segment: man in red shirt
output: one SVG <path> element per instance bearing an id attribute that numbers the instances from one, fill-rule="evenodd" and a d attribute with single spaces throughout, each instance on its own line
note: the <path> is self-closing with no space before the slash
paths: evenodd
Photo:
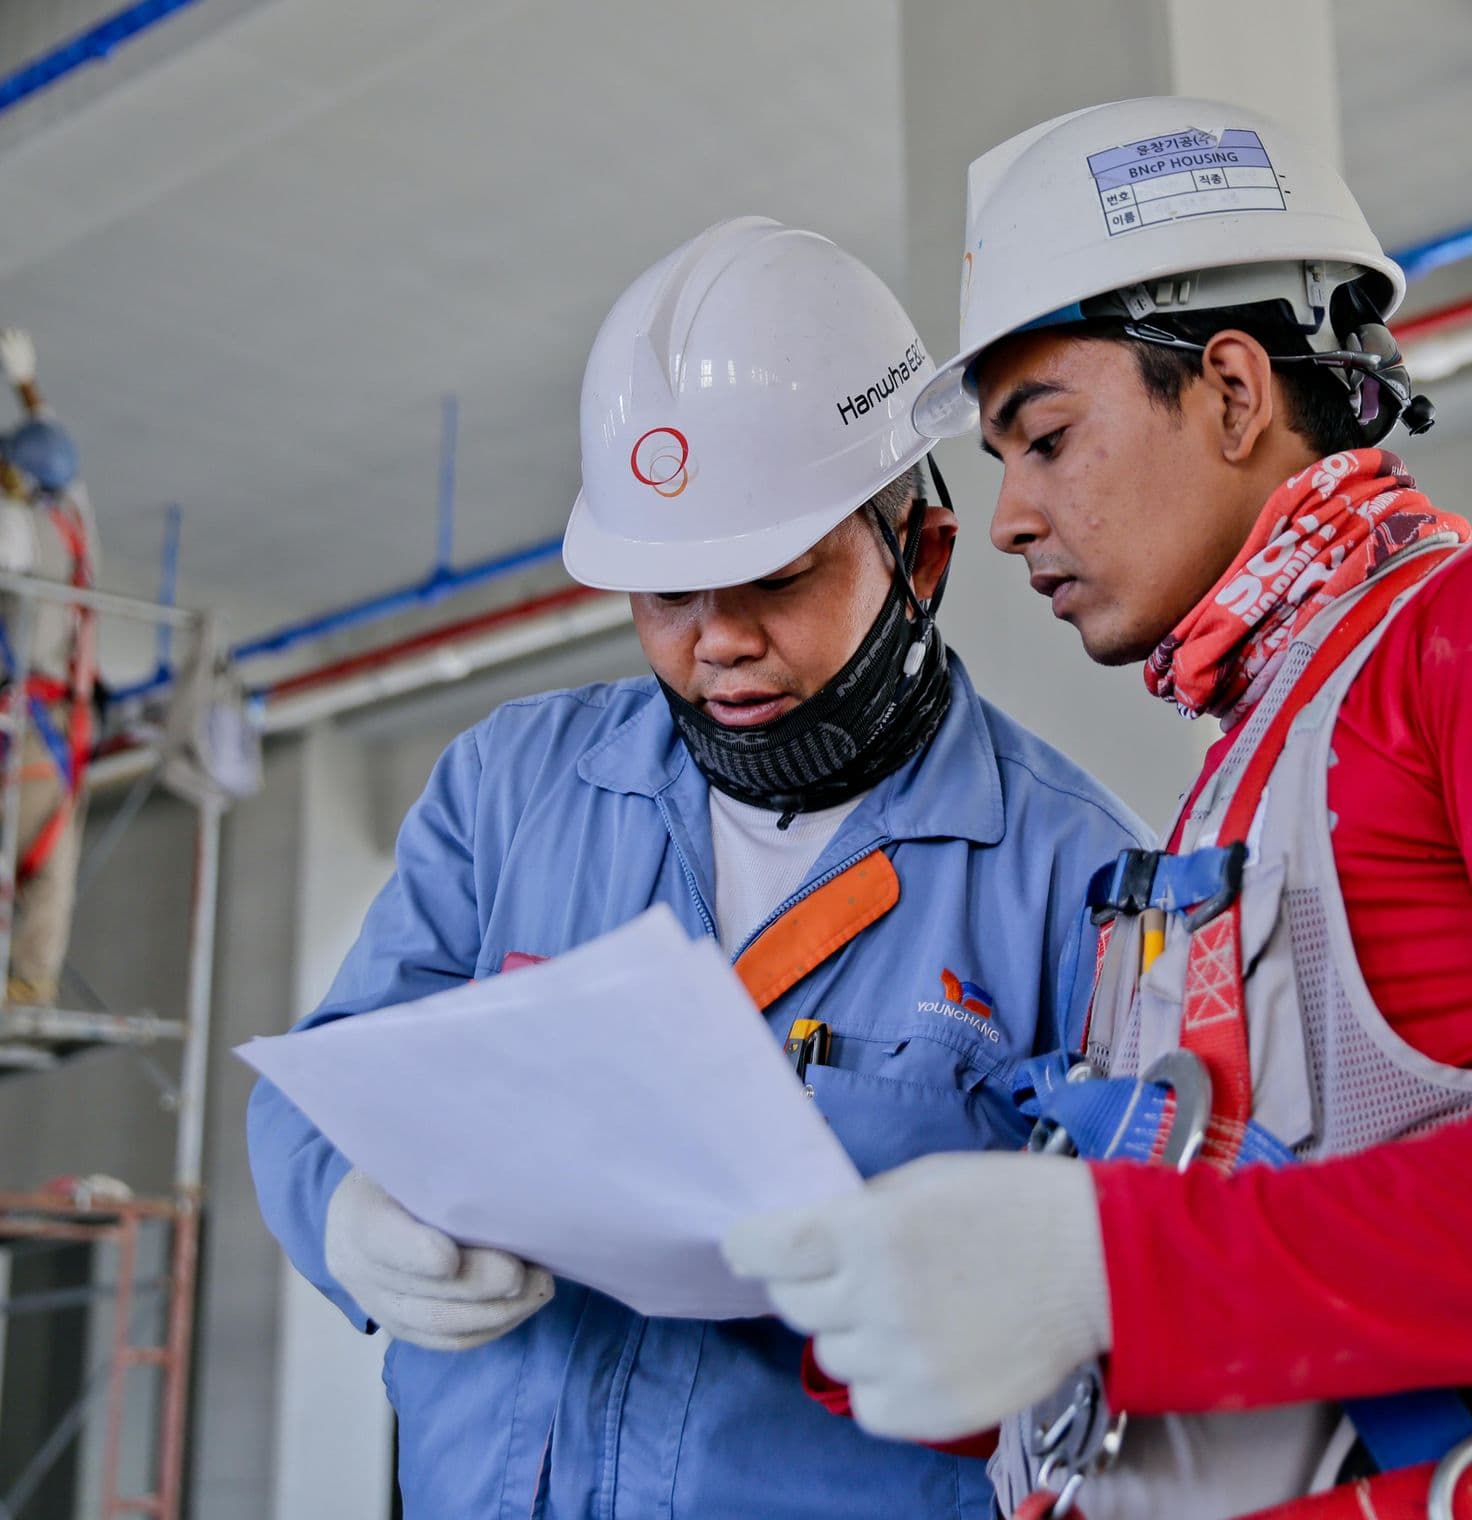
<path id="1" fill-rule="evenodd" d="M 918 400 L 916 424 L 937 437 L 974 428 L 1006 470 L 991 532 L 1101 664 L 1145 661 L 1146 685 L 1189 717 L 1216 716 L 1225 730 L 1180 812 L 1166 855 L 1133 852 L 1096 880 L 1095 914 L 1110 925 L 1081 1062 L 1028 1074 L 1046 1156 L 927 1158 L 828 1208 L 746 1222 L 727 1245 L 738 1267 L 764 1277 L 783 1317 L 815 1336 L 815 1372 L 849 1384 L 854 1415 L 878 1433 L 942 1442 L 1006 1420 L 992 1466 L 1004 1507 L 1023 1517 L 1066 1513 L 1078 1492 L 1090 1517 L 1162 1515 L 1218 1520 L 1285 1503 L 1283 1514 L 1424 1515 L 1433 1460 L 1466 1442 L 1472 1422 L 1452 1395 L 1355 1405 L 1344 1422 L 1338 1400 L 1472 1382 L 1472 1296 L 1462 1258 L 1472 1221 L 1457 1165 L 1471 1158 L 1472 984 L 1472 564 L 1467 524 L 1434 508 L 1382 440 L 1398 419 L 1419 432 L 1431 423 L 1384 325 L 1405 287 L 1339 177 L 1277 124 L 1235 107 L 1158 98 L 1091 108 L 1027 132 L 978 159 L 970 174 L 961 351 Z M 1304 1499 L 1377 1466 L 1401 1471 Z"/>

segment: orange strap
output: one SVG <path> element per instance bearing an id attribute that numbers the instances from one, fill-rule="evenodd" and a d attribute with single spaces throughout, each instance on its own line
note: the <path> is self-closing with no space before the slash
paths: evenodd
<path id="1" fill-rule="evenodd" d="M 40 870 L 52 853 L 72 812 L 72 796 L 66 796 L 60 801 L 17 865 L 17 882 L 22 883 L 27 882 Z"/>
<path id="2" fill-rule="evenodd" d="M 881 849 L 873 851 L 789 909 L 754 941 L 737 960 L 734 968 L 759 1009 L 765 1010 L 790 988 L 894 907 L 900 896 L 899 879 L 891 861 Z"/>

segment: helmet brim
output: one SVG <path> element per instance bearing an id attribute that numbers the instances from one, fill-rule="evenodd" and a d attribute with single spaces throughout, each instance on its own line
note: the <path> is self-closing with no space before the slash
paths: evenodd
<path id="1" fill-rule="evenodd" d="M 848 501 L 787 519 L 763 531 L 699 540 L 638 540 L 610 533 L 599 525 L 580 490 L 570 515 L 561 548 L 564 566 L 573 579 L 593 588 L 614 591 L 663 593 L 719 589 L 762 579 L 799 557 L 863 505 L 865 501 Z M 931 439 L 920 436 L 888 477 L 891 482 L 921 461 L 929 451 Z"/>
<path id="2" fill-rule="evenodd" d="M 665 593 L 717 589 L 762 579 L 802 555 L 856 509 L 851 506 L 792 519 L 766 531 L 735 538 L 665 542 L 639 541 L 608 533 L 599 526 L 580 491 L 563 538 L 563 563 L 569 574 L 583 585 L 610 591 Z"/>

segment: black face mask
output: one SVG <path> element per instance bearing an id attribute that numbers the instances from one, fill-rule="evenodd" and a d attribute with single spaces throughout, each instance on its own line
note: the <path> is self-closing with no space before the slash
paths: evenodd
<path id="1" fill-rule="evenodd" d="M 678 731 L 709 784 L 739 800 L 789 816 L 839 804 L 865 791 L 924 747 L 937 730 L 951 699 L 946 650 L 933 622 L 943 583 L 928 606 L 917 600 L 909 579 L 919 548 L 925 501 L 920 500 L 912 511 L 908 544 L 902 556 L 894 532 L 879 522 L 896 562 L 896 575 L 887 600 L 849 662 L 818 692 L 770 723 L 746 729 L 719 724 L 660 681 Z M 918 614 L 913 622 L 905 615 L 912 605 Z M 946 501 L 944 485 L 937 476 L 937 489 Z"/>

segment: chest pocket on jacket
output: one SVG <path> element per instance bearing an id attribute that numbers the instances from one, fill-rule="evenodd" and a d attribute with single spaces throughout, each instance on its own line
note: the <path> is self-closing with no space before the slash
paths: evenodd
<path id="1" fill-rule="evenodd" d="M 829 1020 L 833 1038 L 832 1064 L 807 1066 L 806 1088 L 861 1173 L 866 1177 L 935 1151 L 1022 1146 L 1029 1126 L 1015 1113 L 1005 1082 L 995 1081 L 1004 1063 L 989 1050 L 984 1036 L 962 1025 L 942 1031 L 910 1019 L 885 1030 L 871 1027 L 849 1034 L 836 1016 Z M 759 1007 L 765 1008 L 890 910 L 900 900 L 899 878 L 887 856 L 876 850 L 805 899 L 765 931 L 740 958 L 735 968 Z"/>
<path id="2" fill-rule="evenodd" d="M 1022 1147 L 1031 1124 L 1015 1110 L 1007 1083 L 1002 1079 L 1004 1063 L 979 1042 L 969 1053 L 959 1042 L 906 1030 L 893 1039 L 847 1039 L 835 1026 L 834 1065 L 809 1065 L 804 1076 L 812 1097 L 861 1173 L 866 1177 L 933 1152 Z"/>

